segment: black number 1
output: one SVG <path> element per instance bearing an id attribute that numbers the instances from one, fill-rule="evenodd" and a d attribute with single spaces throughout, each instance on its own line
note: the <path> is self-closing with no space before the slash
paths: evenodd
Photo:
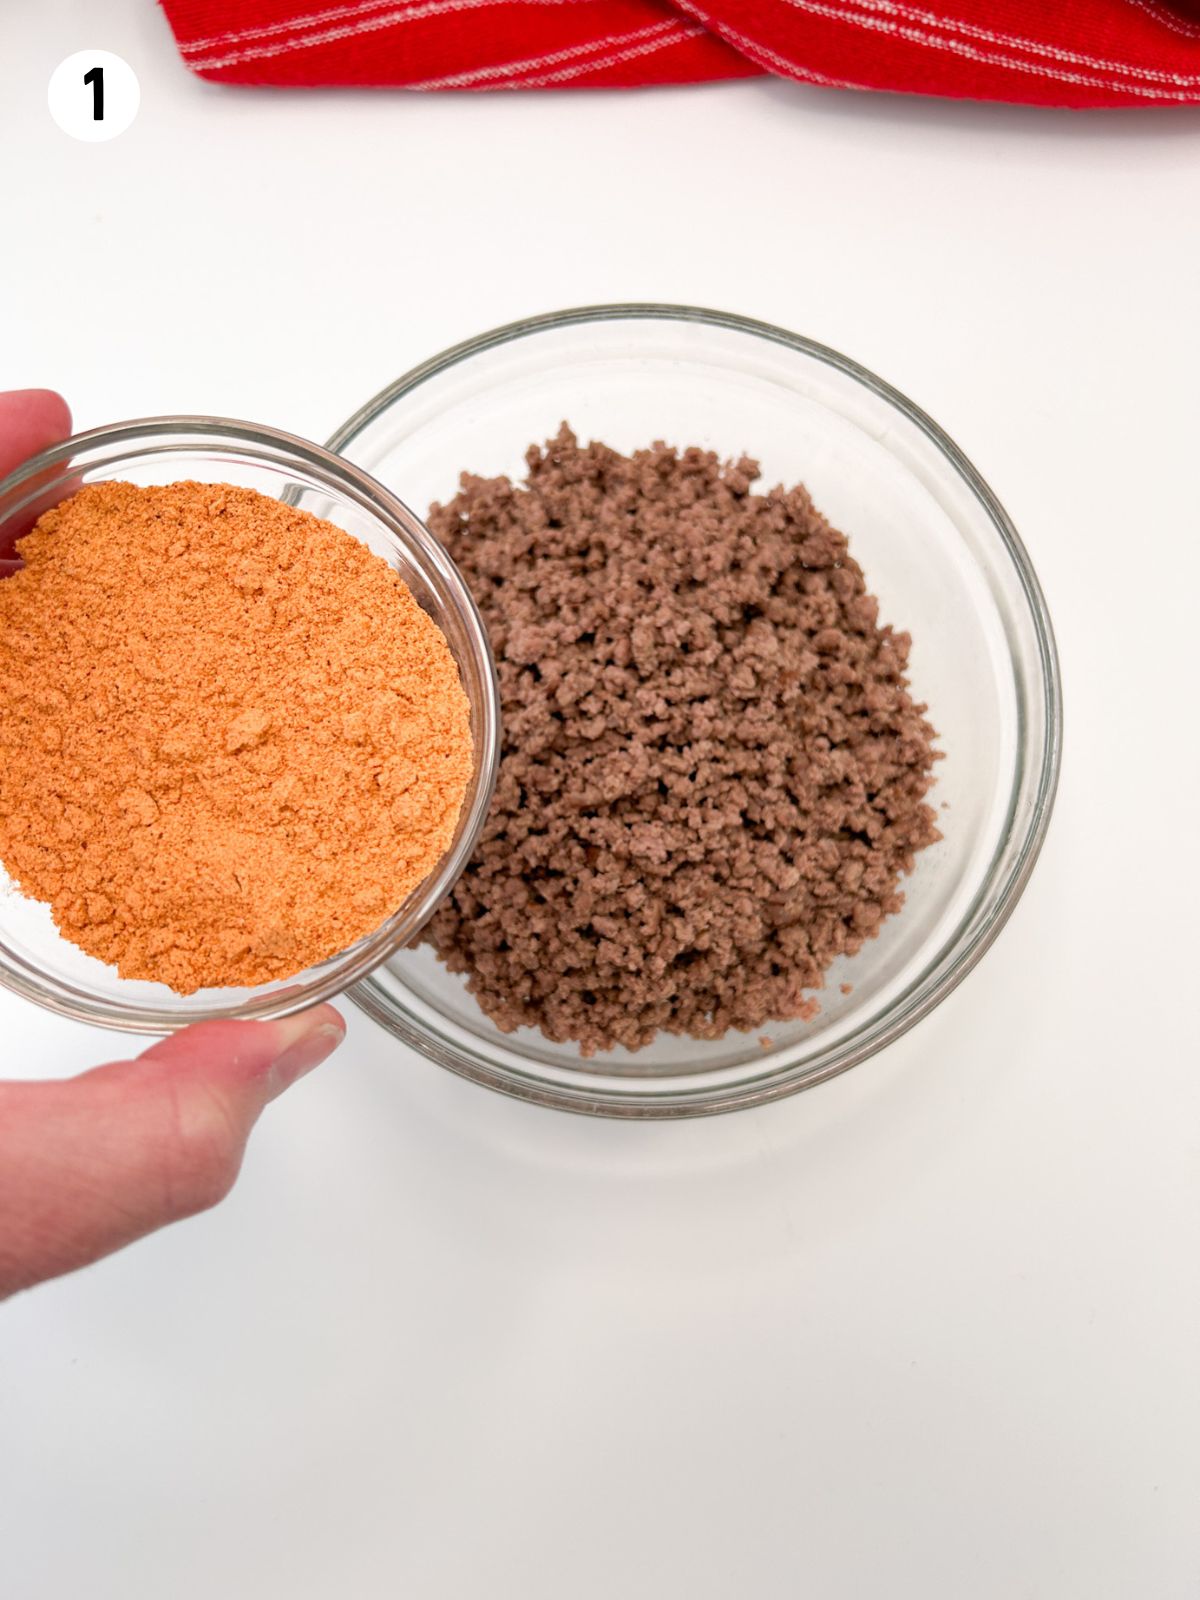
<path id="1" fill-rule="evenodd" d="M 83 84 L 92 86 L 93 94 L 93 121 L 102 121 L 104 117 L 104 67 L 93 67 L 83 76 Z"/>

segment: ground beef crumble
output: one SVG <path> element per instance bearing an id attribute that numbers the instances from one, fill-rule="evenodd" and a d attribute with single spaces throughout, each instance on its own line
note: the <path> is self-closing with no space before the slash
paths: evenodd
<path id="1" fill-rule="evenodd" d="M 459 495 L 430 513 L 430 524 L 461 569 L 486 621 L 498 663 L 505 734 L 497 793 L 473 859 L 423 935 L 503 1031 L 532 1024 L 554 1041 L 577 1041 L 583 1053 L 646 1046 L 659 1030 L 705 1038 L 816 1013 L 815 991 L 835 956 L 855 953 L 903 903 L 898 880 L 939 836 L 929 804 L 934 733 L 906 686 L 910 637 L 882 625 L 858 564 L 801 487 L 754 493 L 758 463 L 657 444 L 628 458 L 599 443 L 581 447 L 566 425 L 552 442 L 529 450 L 526 484 L 463 475 Z"/>

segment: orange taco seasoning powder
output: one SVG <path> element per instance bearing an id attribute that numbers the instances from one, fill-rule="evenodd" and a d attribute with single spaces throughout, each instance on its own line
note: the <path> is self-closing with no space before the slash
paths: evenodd
<path id="1" fill-rule="evenodd" d="M 45 515 L 18 546 L 25 568 L 0 583 L 0 861 L 23 894 L 48 903 L 63 935 L 128 978 L 161 981 L 182 994 L 207 986 L 252 985 L 293 975 L 371 933 L 430 872 L 451 842 L 472 767 L 468 703 L 446 638 L 387 564 L 343 529 L 248 489 L 184 481 L 150 489 L 123 483 L 91 484 Z"/>

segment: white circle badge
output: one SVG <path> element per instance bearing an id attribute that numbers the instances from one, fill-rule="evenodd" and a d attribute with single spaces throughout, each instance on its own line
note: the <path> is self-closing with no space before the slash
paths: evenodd
<path id="1" fill-rule="evenodd" d="M 136 74 L 124 59 L 108 51 L 84 50 L 70 55 L 56 67 L 49 81 L 47 96 L 50 113 L 59 127 L 73 138 L 87 142 L 100 142 L 114 139 L 131 125 L 137 114 L 140 101 L 140 89 Z"/>

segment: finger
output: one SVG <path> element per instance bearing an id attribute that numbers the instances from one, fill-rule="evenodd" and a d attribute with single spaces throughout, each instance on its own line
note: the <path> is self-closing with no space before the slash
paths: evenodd
<path id="1" fill-rule="evenodd" d="M 0 480 L 43 449 L 68 437 L 71 431 L 71 415 L 65 400 L 54 391 L 39 389 L 0 392 Z M 43 506 L 34 505 L 26 508 L 15 520 L 0 526 L 0 563 L 12 557 L 15 543 L 32 525 Z M 0 579 L 7 574 L 0 565 Z"/>
<path id="2" fill-rule="evenodd" d="M 41 450 L 68 437 L 71 431 L 71 415 L 65 399 L 54 391 L 41 389 L 0 392 L 0 479 Z"/>
<path id="3" fill-rule="evenodd" d="M 270 1022 L 215 1022 L 195 1026 L 153 1046 L 138 1058 L 101 1067 L 64 1082 L 0 1083 L 0 1297 L 88 1263 L 161 1226 L 210 1207 L 227 1194 L 238 1173 L 248 1135 L 264 1105 L 326 1057 L 344 1037 L 344 1023 L 334 1008 L 323 1006 L 291 1018 Z"/>

